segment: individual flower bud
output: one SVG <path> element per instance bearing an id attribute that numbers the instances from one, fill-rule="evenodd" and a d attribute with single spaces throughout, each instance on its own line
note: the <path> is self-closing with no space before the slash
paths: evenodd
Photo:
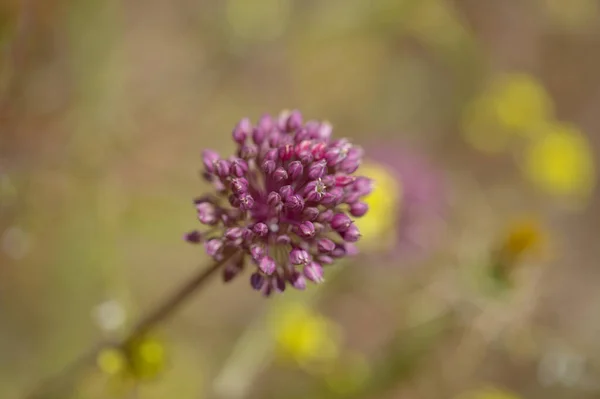
<path id="1" fill-rule="evenodd" d="M 317 221 L 321 223 L 326 223 L 330 222 L 333 218 L 334 214 L 333 210 L 329 209 L 327 209 L 320 213 L 317 218 Z"/>
<path id="2" fill-rule="evenodd" d="M 264 274 L 269 275 L 273 274 L 275 272 L 276 268 L 276 264 L 274 260 L 270 257 L 268 256 L 264 256 L 259 262 L 259 268 Z"/>
<path id="3" fill-rule="evenodd" d="M 347 152 L 346 159 L 353 160 L 359 160 L 363 158 L 364 152 L 363 148 L 360 146 L 355 145 L 351 146 Z M 352 173 L 354 172 L 349 172 Z"/>
<path id="4" fill-rule="evenodd" d="M 355 256 L 359 253 L 358 249 L 356 245 L 350 242 L 346 242 L 344 245 L 346 252 L 346 256 Z"/>
<path id="5" fill-rule="evenodd" d="M 269 231 L 268 227 L 265 223 L 259 222 L 253 226 L 253 231 L 256 235 L 260 237 L 266 237 Z"/>
<path id="6" fill-rule="evenodd" d="M 288 166 L 288 174 L 290 178 L 294 181 L 301 177 L 303 173 L 303 167 L 301 162 L 299 161 L 292 161 Z"/>
<path id="7" fill-rule="evenodd" d="M 203 156 L 203 161 L 206 171 L 210 173 L 214 173 L 215 171 L 216 164 L 219 160 L 220 158 L 218 154 L 214 151 L 208 150 L 204 150 L 203 153 L 202 158 Z"/>
<path id="8" fill-rule="evenodd" d="M 293 271 L 289 277 L 289 281 L 294 288 L 298 290 L 305 290 L 306 288 L 306 281 L 304 276 L 300 273 L 296 271 Z"/>
<path id="9" fill-rule="evenodd" d="M 309 221 L 304 221 L 297 226 L 297 234 L 302 238 L 312 238 L 315 234 L 315 228 L 313 223 Z"/>
<path id="10" fill-rule="evenodd" d="M 346 139 L 341 139 L 336 141 L 332 147 L 328 150 L 326 154 L 326 158 L 329 166 L 333 166 L 337 165 L 343 161 L 347 158 L 348 154 L 353 147 L 351 143 Z"/>
<path id="11" fill-rule="evenodd" d="M 226 230 L 224 235 L 227 240 L 234 241 L 241 240 L 243 231 L 243 229 L 239 227 L 234 227 Z"/>
<path id="12" fill-rule="evenodd" d="M 334 206 L 340 204 L 343 198 L 344 192 L 342 188 L 338 187 L 333 187 L 333 188 L 324 194 L 322 200 L 321 198 L 321 203 L 328 206 Z"/>
<path id="13" fill-rule="evenodd" d="M 319 127 L 318 132 L 317 138 L 324 140 L 329 140 L 331 136 L 332 132 L 333 129 L 331 124 L 327 122 L 322 122 Z"/>
<path id="14" fill-rule="evenodd" d="M 252 124 L 248 118 L 243 118 L 236 126 L 233 131 L 232 134 L 234 141 L 240 144 L 243 144 L 248 136 L 252 131 Z"/>
<path id="15" fill-rule="evenodd" d="M 353 176 L 342 174 L 343 175 L 338 175 L 334 177 L 334 182 L 335 186 L 340 187 L 345 187 L 353 183 L 354 183 L 355 179 Z"/>
<path id="16" fill-rule="evenodd" d="M 339 232 L 344 232 L 349 228 L 352 223 L 352 221 L 346 214 L 342 213 L 338 213 L 333 216 L 333 217 L 330 223 L 332 229 L 333 229 Z"/>
<path id="17" fill-rule="evenodd" d="M 271 174 L 275 171 L 276 167 L 276 162 L 272 160 L 265 160 L 262 165 L 262 168 L 265 173 L 265 174 L 269 175 Z"/>
<path id="18" fill-rule="evenodd" d="M 362 196 L 360 193 L 356 192 L 349 192 L 344 195 L 343 200 L 344 203 L 352 205 L 360 200 Z"/>
<path id="19" fill-rule="evenodd" d="M 206 253 L 210 256 L 215 256 L 219 253 L 223 246 L 223 244 L 222 240 L 218 239 L 212 239 L 205 242 L 205 247 Z"/>
<path id="20" fill-rule="evenodd" d="M 334 259 L 330 256 L 326 255 L 320 255 L 316 257 L 316 260 L 321 264 L 332 264 L 334 263 Z"/>
<path id="21" fill-rule="evenodd" d="M 278 149 L 274 148 L 267 151 L 264 156 L 264 159 L 267 160 L 277 161 L 278 159 Z"/>
<path id="22" fill-rule="evenodd" d="M 308 138 L 312 140 L 318 138 L 319 134 L 320 122 L 314 120 L 310 120 L 305 123 L 305 128 L 308 134 Z"/>
<path id="23" fill-rule="evenodd" d="M 202 242 L 202 235 L 199 231 L 195 230 L 185 234 L 184 239 L 190 243 L 197 244 L 201 242 Z"/>
<path id="24" fill-rule="evenodd" d="M 350 214 L 355 217 L 360 217 L 366 214 L 368 210 L 368 206 L 366 203 L 362 202 L 354 202 L 350 207 Z"/>
<path id="25" fill-rule="evenodd" d="M 300 142 L 296 145 L 295 150 L 296 155 L 300 162 L 304 165 L 308 165 L 313 161 L 312 146 L 312 142 L 308 140 L 305 140 Z"/>
<path id="26" fill-rule="evenodd" d="M 266 132 L 262 129 L 258 127 L 257 127 L 253 129 L 252 138 L 252 139 L 255 144 L 255 145 L 259 146 L 266 140 L 267 136 L 267 132 Z"/>
<path id="27" fill-rule="evenodd" d="M 340 163 L 343 158 L 343 156 L 340 148 L 338 147 L 333 147 L 335 148 L 330 148 L 325 151 L 325 153 L 324 157 L 326 161 L 328 166 L 333 167 Z"/>
<path id="28" fill-rule="evenodd" d="M 353 173 L 359 168 L 361 160 L 359 159 L 354 159 L 346 158 L 339 164 L 338 169 L 340 171 L 348 174 Z"/>
<path id="29" fill-rule="evenodd" d="M 345 256 L 346 254 L 346 249 L 344 245 L 342 244 L 336 244 L 335 248 L 331 252 L 329 255 L 334 258 L 340 258 Z"/>
<path id="30" fill-rule="evenodd" d="M 304 127 L 297 130 L 294 139 L 296 143 L 311 139 L 310 138 L 310 134 L 306 127 Z"/>
<path id="31" fill-rule="evenodd" d="M 286 144 L 286 145 L 279 147 L 279 152 L 278 150 L 279 158 L 280 160 L 284 162 L 288 161 L 292 158 L 293 154 L 293 146 L 290 144 Z"/>
<path id="32" fill-rule="evenodd" d="M 303 189 L 303 193 L 307 198 L 312 194 L 310 193 L 316 192 L 321 193 L 325 188 L 325 186 L 320 179 L 316 179 L 318 180 L 313 180 L 308 182 L 304 187 Z"/>
<path id="33" fill-rule="evenodd" d="M 327 144 L 323 143 L 324 142 L 320 142 L 315 144 L 312 146 L 311 152 L 315 161 L 319 161 L 324 159 L 326 155 L 327 148 Z"/>
<path id="34" fill-rule="evenodd" d="M 308 171 L 308 178 L 312 180 L 315 180 L 320 178 L 325 174 L 327 166 L 325 162 L 319 161 L 320 162 L 315 162 L 309 166 Z"/>
<path id="35" fill-rule="evenodd" d="M 261 117 L 258 122 L 257 127 L 261 130 L 266 134 L 272 133 L 271 132 L 274 126 L 273 119 L 270 115 L 264 114 L 266 115 L 261 116 Z M 259 144 L 261 143 L 256 143 Z"/>
<path id="36" fill-rule="evenodd" d="M 304 206 L 304 202 L 303 198 L 299 195 L 291 195 L 286 199 L 285 203 L 285 207 L 293 211 L 300 211 L 302 210 Z"/>
<path id="37" fill-rule="evenodd" d="M 252 209 L 254 206 L 255 202 L 253 197 L 249 194 L 242 194 L 239 198 L 240 203 L 239 208 L 244 211 L 248 211 Z"/>
<path id="38" fill-rule="evenodd" d="M 277 131 L 273 131 L 268 138 L 268 145 L 273 148 L 274 148 L 276 153 L 278 154 L 279 152 L 277 148 L 282 144 L 281 134 Z"/>
<path id="39" fill-rule="evenodd" d="M 326 238 L 322 238 L 317 241 L 317 247 L 320 253 L 329 253 L 334 250 L 335 246 L 335 243 L 331 240 Z"/>
<path id="40" fill-rule="evenodd" d="M 303 210 L 302 217 L 305 219 L 314 222 L 318 217 L 320 213 L 319 214 L 319 209 L 315 207 L 307 207 Z"/>
<path id="41" fill-rule="evenodd" d="M 242 231 L 242 238 L 243 242 L 247 244 L 251 242 L 252 242 L 255 237 L 255 236 L 254 232 L 250 229 L 248 228 L 244 228 Z"/>
<path id="42" fill-rule="evenodd" d="M 196 204 L 197 215 L 200 222 L 204 224 L 211 225 L 218 223 L 218 215 L 216 207 L 212 203 L 206 202 L 201 202 Z"/>
<path id="43" fill-rule="evenodd" d="M 359 240 L 361 235 L 360 236 L 360 232 L 358 228 L 355 224 L 351 224 L 347 230 L 340 234 L 345 241 L 350 242 L 355 242 Z"/>
<path id="44" fill-rule="evenodd" d="M 315 283 L 321 283 L 324 281 L 323 274 L 323 270 L 322 266 L 315 262 L 311 262 L 303 268 L 303 273 L 306 278 Z"/>
<path id="45" fill-rule="evenodd" d="M 256 157 L 258 153 L 258 149 L 256 145 L 252 144 L 245 144 L 239 149 L 238 154 L 240 158 L 247 161 Z"/>
<path id="46" fill-rule="evenodd" d="M 257 290 L 257 291 L 261 290 L 266 281 L 265 277 L 259 273 L 255 272 L 250 277 L 250 283 L 253 289 Z"/>
<path id="47" fill-rule="evenodd" d="M 282 200 L 281 195 L 273 191 L 268 194 L 267 198 L 267 202 L 268 206 L 272 208 L 280 204 L 281 204 Z"/>
<path id="48" fill-rule="evenodd" d="M 238 177 L 242 177 L 246 174 L 248 170 L 248 166 L 246 162 L 241 159 L 237 158 L 233 160 L 232 161 L 230 165 L 230 170 L 232 175 Z"/>
<path id="49" fill-rule="evenodd" d="M 273 180 L 278 183 L 283 181 L 287 179 L 288 177 L 288 175 L 286 171 L 283 167 L 277 167 L 275 171 L 273 173 Z"/>
<path id="50" fill-rule="evenodd" d="M 216 173 L 219 177 L 224 178 L 228 177 L 230 173 L 230 162 L 229 162 L 225 160 L 219 160 L 216 165 Z"/>
<path id="51" fill-rule="evenodd" d="M 295 248 L 290 252 L 289 259 L 290 263 L 294 265 L 298 265 L 307 264 L 310 260 L 310 256 L 308 252 L 303 249 Z"/>
<path id="52" fill-rule="evenodd" d="M 274 291 L 278 292 L 279 293 L 283 293 L 285 290 L 286 286 L 286 282 L 284 278 L 278 275 L 277 275 L 272 278 L 271 283 L 273 287 Z"/>
<path id="53" fill-rule="evenodd" d="M 357 177 L 353 185 L 353 190 L 361 196 L 365 196 L 371 193 L 373 187 L 373 181 L 370 179 L 366 177 Z"/>
<path id="54" fill-rule="evenodd" d="M 248 181 L 244 178 L 233 178 L 230 183 L 232 192 L 236 195 L 239 195 L 247 193 L 248 189 Z"/>
<path id="55" fill-rule="evenodd" d="M 335 186 L 335 177 L 332 175 L 326 175 L 322 177 L 321 180 L 323 183 L 327 188 L 331 188 Z"/>
<path id="56" fill-rule="evenodd" d="M 284 185 L 279 189 L 279 193 L 280 195 L 282 200 L 288 200 L 286 199 L 294 194 L 294 191 L 291 185 Z"/>
<path id="57" fill-rule="evenodd" d="M 250 252 L 252 259 L 256 262 L 263 258 L 265 253 L 264 248 L 259 245 L 254 244 L 250 246 Z"/>
<path id="58" fill-rule="evenodd" d="M 286 124 L 286 130 L 289 132 L 293 132 L 300 128 L 302 126 L 303 120 L 301 113 L 297 110 L 293 110 L 287 119 Z"/>

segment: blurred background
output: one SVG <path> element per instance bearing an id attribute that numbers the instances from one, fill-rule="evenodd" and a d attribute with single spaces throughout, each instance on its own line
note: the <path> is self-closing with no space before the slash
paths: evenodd
<path id="1" fill-rule="evenodd" d="M 598 268 L 600 220 L 596 167 L 600 145 L 600 2 L 596 0 L 265 0 L 77 1 L 55 0 L 1 0 L 0 13 L 0 398 L 22 398 L 46 377 L 57 373 L 100 340 L 117 336 L 208 262 L 202 248 L 186 244 L 181 236 L 198 224 L 191 200 L 209 189 L 199 177 L 202 150 L 209 147 L 226 154 L 234 150 L 230 132 L 239 119 L 296 108 L 308 119 L 329 120 L 337 137 L 345 136 L 366 149 L 365 172 L 379 184 L 371 200 L 372 217 L 365 222 L 361 255 L 329 270 L 325 285 L 266 299 L 249 289 L 246 276 L 224 285 L 217 279 L 127 354 L 106 351 L 77 370 L 62 372 L 61 383 L 42 389 L 42 398 L 525 398 L 597 398 L 600 394 L 600 272 Z"/>

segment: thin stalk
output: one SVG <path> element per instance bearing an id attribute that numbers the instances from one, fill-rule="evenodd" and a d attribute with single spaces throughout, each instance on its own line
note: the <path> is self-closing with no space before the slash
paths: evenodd
<path id="1" fill-rule="evenodd" d="M 24 399 L 37 399 L 44 398 L 44 395 L 53 396 L 48 392 L 54 389 L 58 389 L 62 386 L 68 386 L 69 381 L 76 380 L 77 374 L 85 368 L 93 363 L 100 352 L 109 347 L 122 348 L 133 339 L 147 332 L 165 320 L 177 310 L 191 295 L 199 290 L 208 280 L 215 273 L 223 266 L 234 258 L 239 256 L 240 252 L 236 251 L 222 260 L 213 264 L 209 267 L 204 269 L 194 277 L 188 280 L 164 301 L 154 308 L 135 325 L 125 337 L 118 341 L 105 341 L 99 343 L 78 358 L 55 375 L 39 383 Z"/>

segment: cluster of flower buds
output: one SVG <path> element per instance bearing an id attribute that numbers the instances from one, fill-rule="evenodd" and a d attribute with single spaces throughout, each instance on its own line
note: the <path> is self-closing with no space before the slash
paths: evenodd
<path id="1" fill-rule="evenodd" d="M 233 130 L 233 138 L 237 145 L 237 154 L 226 159 L 207 149 L 203 154 L 204 170 L 203 175 L 215 188 L 217 194 L 196 199 L 195 204 L 199 221 L 210 228 L 206 232 L 192 231 L 185 236 L 190 243 L 204 243 L 206 253 L 218 261 L 237 250 L 244 254 L 223 269 L 224 278 L 227 282 L 240 273 L 248 259 L 256 266 L 249 280 L 252 287 L 267 296 L 274 292 L 282 292 L 288 283 L 297 289 L 305 289 L 307 280 L 317 283 L 323 282 L 323 267 L 342 257 L 357 253 L 354 244 L 361 236 L 351 217 L 362 217 L 369 209 L 361 199 L 372 191 L 371 179 L 352 175 L 359 167 L 363 151 L 345 139 L 331 140 L 332 128 L 327 122 L 308 121 L 304 123 L 299 111 L 283 111 L 277 119 L 265 114 L 254 127 L 249 119 L 243 118 Z"/>

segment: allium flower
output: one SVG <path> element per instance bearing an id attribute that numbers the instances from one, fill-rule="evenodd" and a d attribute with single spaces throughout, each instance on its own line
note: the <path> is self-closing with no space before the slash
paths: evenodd
<path id="1" fill-rule="evenodd" d="M 255 266 L 250 278 L 250 286 L 266 295 L 283 291 L 288 283 L 297 289 L 305 289 L 307 279 L 317 284 L 323 281 L 323 266 L 330 264 L 336 259 L 356 253 L 352 244 L 360 239 L 360 233 L 347 211 L 354 208 L 361 211 L 350 213 L 355 217 L 362 216 L 367 210 L 361 199 L 371 191 L 371 179 L 352 175 L 360 166 L 363 150 L 346 139 L 332 140 L 332 126 L 326 122 L 308 121 L 304 123 L 299 111 L 283 111 L 277 119 L 265 114 L 255 126 L 246 118 L 242 119 L 233 130 L 233 138 L 237 145 L 237 154 L 224 159 L 214 151 L 206 150 L 203 154 L 205 179 L 213 184 L 217 194 L 195 199 L 199 222 L 210 227 L 206 233 L 194 231 L 185 235 L 188 242 L 204 244 L 207 254 L 218 261 L 236 250 L 242 250 L 243 256 L 223 269 L 226 282 L 235 277 L 249 260 Z"/>

